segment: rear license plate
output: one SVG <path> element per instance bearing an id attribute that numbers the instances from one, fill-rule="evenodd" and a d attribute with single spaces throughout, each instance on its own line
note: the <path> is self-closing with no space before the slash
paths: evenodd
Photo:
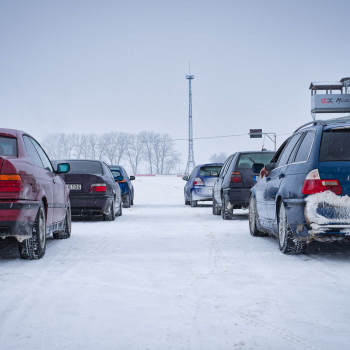
<path id="1" fill-rule="evenodd" d="M 260 176 L 259 175 L 255 175 L 254 177 L 254 181 L 258 181 Z"/>
<path id="2" fill-rule="evenodd" d="M 67 184 L 68 189 L 71 190 L 81 190 L 81 184 Z"/>

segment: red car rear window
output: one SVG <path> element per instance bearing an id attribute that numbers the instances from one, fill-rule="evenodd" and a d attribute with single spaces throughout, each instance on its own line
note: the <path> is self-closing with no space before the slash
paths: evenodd
<path id="1" fill-rule="evenodd" d="M 6 137 L 0 136 L 0 156 L 13 156 L 17 157 L 18 156 L 17 145 L 17 139 L 15 138 Z"/>

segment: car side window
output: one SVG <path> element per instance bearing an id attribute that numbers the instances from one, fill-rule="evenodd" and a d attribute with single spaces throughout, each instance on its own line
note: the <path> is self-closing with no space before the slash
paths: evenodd
<path id="1" fill-rule="evenodd" d="M 44 167 L 41 159 L 36 149 L 31 141 L 28 136 L 23 136 L 23 139 L 25 146 L 27 154 L 33 165 L 43 168 Z"/>
<path id="2" fill-rule="evenodd" d="M 104 163 L 103 164 L 104 173 L 108 176 L 114 180 L 114 177 L 108 166 Z"/>
<path id="3" fill-rule="evenodd" d="M 46 154 L 42 148 L 34 139 L 30 138 L 30 140 L 33 144 L 37 151 L 41 159 L 45 169 L 49 171 L 53 172 L 53 169 L 50 161 Z"/>
<path id="4" fill-rule="evenodd" d="M 301 143 L 296 155 L 295 160 L 295 162 L 302 162 L 307 160 L 308 158 L 312 147 L 315 134 L 314 132 L 307 132 L 304 138 Z"/>
<path id="5" fill-rule="evenodd" d="M 222 177 L 224 177 L 231 163 L 234 156 L 235 155 L 231 155 L 226 161 L 221 171 L 219 176 Z"/>
<path id="6" fill-rule="evenodd" d="M 289 158 L 293 150 L 301 136 L 301 134 L 297 134 L 292 137 L 282 153 L 280 158 L 278 162 L 278 167 L 282 166 L 286 164 L 287 164 Z"/>
<path id="7" fill-rule="evenodd" d="M 197 171 L 197 168 L 198 167 L 194 168 L 189 177 L 190 179 L 194 178 Z"/>

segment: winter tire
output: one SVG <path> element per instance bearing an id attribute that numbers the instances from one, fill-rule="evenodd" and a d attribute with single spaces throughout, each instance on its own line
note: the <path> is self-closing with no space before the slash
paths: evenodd
<path id="1" fill-rule="evenodd" d="M 56 239 L 66 239 L 70 237 L 71 235 L 71 209 L 70 202 L 68 202 L 68 205 L 66 210 L 65 223 L 64 231 L 60 232 L 55 232 L 53 233 L 53 237 Z"/>
<path id="2" fill-rule="evenodd" d="M 130 208 L 131 204 L 131 201 L 130 194 L 126 194 L 122 199 L 124 209 L 125 208 Z"/>
<path id="3" fill-rule="evenodd" d="M 190 200 L 187 200 L 185 193 L 184 195 L 184 199 L 185 205 L 190 205 Z"/>
<path id="4" fill-rule="evenodd" d="M 226 201 L 224 196 L 222 196 L 222 203 L 221 214 L 223 219 L 226 220 L 232 220 L 233 216 L 233 209 L 227 209 L 227 206 Z"/>
<path id="5" fill-rule="evenodd" d="M 115 204 L 114 199 L 113 199 L 110 206 L 109 213 L 107 214 L 103 214 L 104 216 L 104 220 L 107 221 L 114 221 L 115 219 Z"/>
<path id="6" fill-rule="evenodd" d="M 288 225 L 285 209 L 283 202 L 281 202 L 279 210 L 278 229 L 278 237 L 279 247 L 282 253 L 287 254 L 298 254 L 303 253 L 306 247 L 306 242 L 301 242 L 296 239 L 293 234 L 289 224 Z"/>
<path id="7" fill-rule="evenodd" d="M 22 259 L 38 259 L 42 258 L 45 254 L 46 244 L 46 218 L 45 209 L 42 201 L 39 206 L 38 212 L 32 228 L 32 237 L 23 241 L 24 242 L 19 242 L 19 249 L 20 255 Z"/>
<path id="8" fill-rule="evenodd" d="M 192 197 L 192 193 L 191 191 L 191 195 L 190 206 L 193 207 L 197 207 L 198 203 L 198 201 L 197 200 L 193 200 Z"/>
<path id="9" fill-rule="evenodd" d="M 252 196 L 251 195 L 249 202 L 249 224 L 250 234 L 253 236 L 257 237 L 266 236 L 266 234 L 262 232 L 257 229 L 257 218 L 256 201 L 254 197 Z"/>
<path id="10" fill-rule="evenodd" d="M 213 194 L 213 207 L 212 211 L 213 215 L 220 215 L 221 213 L 221 209 L 219 208 L 214 196 Z"/>
<path id="11" fill-rule="evenodd" d="M 122 202 L 120 202 L 119 208 L 117 212 L 116 211 L 116 216 L 122 216 L 122 209 L 123 205 L 122 207 Z"/>

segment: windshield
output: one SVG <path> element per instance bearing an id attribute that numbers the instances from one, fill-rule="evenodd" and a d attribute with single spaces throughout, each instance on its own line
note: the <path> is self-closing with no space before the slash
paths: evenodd
<path id="1" fill-rule="evenodd" d="M 115 169 L 110 169 L 114 177 L 122 176 L 121 172 L 119 170 Z"/>
<path id="2" fill-rule="evenodd" d="M 15 138 L 4 137 L 0 137 L 0 156 L 17 156 L 17 139 Z"/>
<path id="3" fill-rule="evenodd" d="M 350 129 L 345 129 L 332 129 L 324 131 L 323 134 L 320 148 L 319 161 L 350 161 Z"/>
<path id="4" fill-rule="evenodd" d="M 217 166 L 205 166 L 200 169 L 200 171 L 199 175 L 202 176 L 218 176 L 221 170 L 222 166 L 220 165 L 221 166 L 215 165 Z"/>
<path id="5" fill-rule="evenodd" d="M 274 154 L 273 152 L 261 152 L 259 153 L 253 153 L 241 154 L 238 161 L 238 165 L 237 168 L 242 169 L 251 169 L 252 165 L 255 163 L 266 164 L 270 163 L 271 160 Z"/>

